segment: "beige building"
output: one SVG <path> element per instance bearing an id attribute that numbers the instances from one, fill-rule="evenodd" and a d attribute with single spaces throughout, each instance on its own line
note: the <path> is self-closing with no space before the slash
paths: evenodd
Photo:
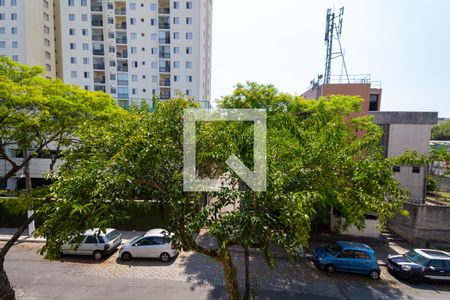
<path id="1" fill-rule="evenodd" d="M 0 55 L 5 55 L 10 57 L 15 61 L 32 66 L 37 65 L 45 68 L 47 77 L 52 78 L 56 77 L 55 48 L 55 39 L 53 19 L 53 0 L 35 0 L 31 1 L 19 0 L 0 0 Z"/>

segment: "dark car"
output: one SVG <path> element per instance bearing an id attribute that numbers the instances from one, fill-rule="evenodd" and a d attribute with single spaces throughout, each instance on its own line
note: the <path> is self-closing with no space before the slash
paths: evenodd
<path id="1" fill-rule="evenodd" d="M 389 271 L 393 274 L 414 282 L 418 282 L 426 279 L 430 280 L 450 280 L 450 253 L 438 250 L 428 249 L 414 249 L 403 255 L 389 255 L 386 262 Z"/>
<path id="2" fill-rule="evenodd" d="M 373 279 L 378 279 L 380 275 L 380 268 L 374 254 L 374 251 L 368 245 L 360 243 L 338 241 L 328 245 L 325 247 L 319 247 L 313 250 L 313 261 L 318 268 L 324 270 L 329 273 L 333 273 L 335 270 L 339 271 L 356 273 L 368 275 Z"/>

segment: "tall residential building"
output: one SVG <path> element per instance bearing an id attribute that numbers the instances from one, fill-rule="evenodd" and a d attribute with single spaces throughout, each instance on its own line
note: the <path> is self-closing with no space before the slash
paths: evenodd
<path id="1" fill-rule="evenodd" d="M 78 85 L 90 90 L 102 90 L 114 96 L 120 105 L 125 107 L 136 101 L 143 99 L 152 99 L 154 95 L 164 100 L 174 96 L 178 93 L 195 97 L 196 101 L 210 99 L 211 24 L 212 0 L 175 1 L 171 0 L 139 0 L 133 1 L 115 0 L 55 0 L 55 20 L 57 48 L 57 74 L 64 82 Z"/>
<path id="2" fill-rule="evenodd" d="M 55 51 L 55 41 L 53 17 L 53 0 L 0 0 L 0 55 L 5 55 L 10 57 L 14 60 L 24 64 L 41 66 L 45 68 L 47 77 L 52 78 L 56 76 Z"/>
<path id="3" fill-rule="evenodd" d="M 164 100 L 174 96 L 178 93 L 190 96 L 209 105 L 211 78 L 211 30 L 212 0 L 134 0 L 0 0 L 0 55 L 7 55 L 20 62 L 30 65 L 41 65 L 47 69 L 47 76 L 61 78 L 64 82 L 80 86 L 88 90 L 102 90 L 117 99 L 119 105 L 126 107 L 133 102 L 143 99 L 152 99 L 155 95 Z"/>

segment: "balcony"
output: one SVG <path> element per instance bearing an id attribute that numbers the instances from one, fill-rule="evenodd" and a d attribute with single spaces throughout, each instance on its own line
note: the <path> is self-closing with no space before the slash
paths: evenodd
<path id="1" fill-rule="evenodd" d="M 170 8 L 166 7 L 162 7 L 158 9 L 158 13 L 161 14 L 170 14 Z"/>
<path id="2" fill-rule="evenodd" d="M 120 59 L 124 59 L 128 58 L 128 54 L 127 50 L 123 50 L 125 51 L 117 52 L 116 51 L 117 58 Z"/>
<path id="3" fill-rule="evenodd" d="M 159 68 L 159 72 L 167 73 L 170 72 L 170 67 L 168 66 L 160 66 Z"/>
<path id="4" fill-rule="evenodd" d="M 160 95 L 160 99 L 162 100 L 166 100 L 170 99 L 170 92 L 166 93 L 161 93 Z"/>
<path id="5" fill-rule="evenodd" d="M 103 27 L 103 21 L 101 20 L 95 20 L 93 19 L 91 23 L 93 27 Z"/>
<path id="6" fill-rule="evenodd" d="M 126 36 L 122 36 L 120 37 L 116 37 L 116 43 L 119 44 L 127 44 L 127 38 Z"/>
<path id="7" fill-rule="evenodd" d="M 159 58 L 170 58 L 170 52 L 160 52 L 159 54 Z"/>
<path id="8" fill-rule="evenodd" d="M 129 98 L 129 94 L 127 93 L 120 93 L 119 91 L 118 96 L 118 98 L 124 99 L 128 99 Z"/>
<path id="9" fill-rule="evenodd" d="M 159 43 L 162 44 L 170 44 L 170 38 L 159 38 Z"/>
<path id="10" fill-rule="evenodd" d="M 170 29 L 170 23 L 162 22 L 160 22 L 159 25 L 159 29 Z"/>
<path id="11" fill-rule="evenodd" d="M 105 68 L 105 64 L 103 63 L 94 63 L 93 66 L 94 70 L 104 70 Z"/>
<path id="12" fill-rule="evenodd" d="M 102 6 L 103 5 L 91 5 L 91 11 L 94 12 L 101 12 L 103 11 Z"/>
<path id="13" fill-rule="evenodd" d="M 106 92 L 106 87 L 104 86 L 100 86 L 94 85 L 94 90 L 97 91 L 101 91 Z"/>
<path id="14" fill-rule="evenodd" d="M 120 15 L 125 16 L 126 14 L 126 8 L 119 8 L 121 9 L 116 9 L 115 12 L 116 15 Z"/>
<path id="15" fill-rule="evenodd" d="M 119 30 L 125 30 L 127 29 L 127 25 L 126 22 L 122 22 L 124 23 L 116 23 L 116 24 L 115 28 Z"/>
<path id="16" fill-rule="evenodd" d="M 117 71 L 122 72 L 128 72 L 128 66 L 126 65 L 118 65 L 117 67 Z"/>
<path id="17" fill-rule="evenodd" d="M 161 87 L 170 87 L 171 84 L 170 79 L 161 79 L 159 83 Z"/>
<path id="18" fill-rule="evenodd" d="M 106 80 L 105 82 L 105 77 L 95 77 L 94 79 L 94 83 L 101 84 L 105 84 Z"/>
<path id="19" fill-rule="evenodd" d="M 104 53 L 104 49 L 93 49 L 93 55 L 102 55 L 103 57 Z"/>
<path id="20" fill-rule="evenodd" d="M 99 35 L 96 34 L 95 36 L 93 33 L 92 38 L 92 40 L 95 41 L 104 41 L 104 37 L 103 34 Z"/>

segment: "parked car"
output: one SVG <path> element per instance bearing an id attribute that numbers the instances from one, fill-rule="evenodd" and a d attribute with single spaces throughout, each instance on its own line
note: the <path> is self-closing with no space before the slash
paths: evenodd
<path id="1" fill-rule="evenodd" d="M 386 261 L 386 264 L 390 272 L 401 277 L 414 282 L 418 282 L 427 279 L 450 280 L 450 253 L 438 250 L 430 249 L 414 249 L 403 255 L 389 255 Z"/>
<path id="2" fill-rule="evenodd" d="M 67 243 L 62 246 L 62 254 L 87 255 L 92 255 L 95 260 L 100 260 L 106 255 L 113 252 L 121 243 L 122 239 L 122 235 L 115 229 L 107 228 L 105 232 L 100 231 L 98 228 L 93 228 L 95 229 L 87 230 L 83 235 L 82 240 L 78 247 L 72 242 L 76 239 L 73 238 Z"/>
<path id="3" fill-rule="evenodd" d="M 159 258 L 162 262 L 167 262 L 178 254 L 178 252 L 172 240 L 174 235 L 163 229 L 153 229 L 143 234 L 135 237 L 123 245 L 120 249 L 119 254 L 122 260 L 127 261 L 133 258 Z"/>
<path id="4" fill-rule="evenodd" d="M 318 268 L 326 271 L 331 274 L 336 271 L 340 271 L 356 273 L 368 275 L 371 279 L 379 279 L 381 270 L 375 257 L 374 252 L 368 245 L 361 243 L 338 241 L 325 246 L 314 249 L 313 254 L 313 260 Z"/>

